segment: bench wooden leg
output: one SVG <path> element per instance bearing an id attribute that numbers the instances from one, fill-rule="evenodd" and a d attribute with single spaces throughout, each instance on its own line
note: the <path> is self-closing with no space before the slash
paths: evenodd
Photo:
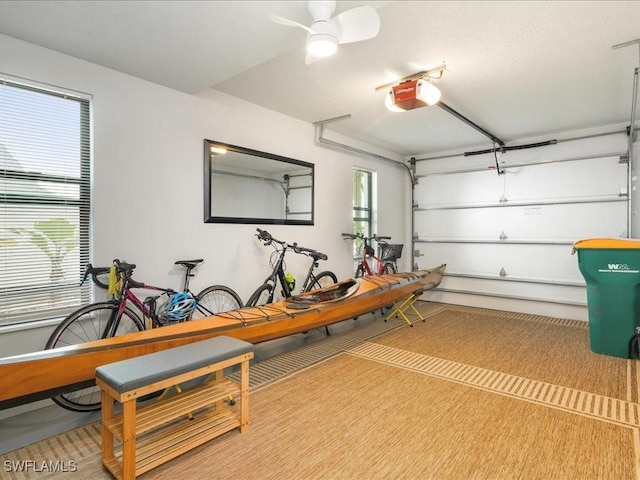
<path id="1" fill-rule="evenodd" d="M 249 418 L 248 417 L 248 404 L 249 382 L 249 360 L 246 360 L 241 363 L 240 397 L 240 432 L 243 433 L 247 430 Z"/>
<path id="2" fill-rule="evenodd" d="M 134 480 L 136 467 L 135 463 L 136 459 L 136 399 L 125 401 L 122 405 L 123 411 L 123 423 L 122 454 L 123 480 Z"/>
<path id="3" fill-rule="evenodd" d="M 107 421 L 112 419 L 114 415 L 114 399 L 109 396 L 105 391 L 102 391 L 101 405 L 102 415 L 101 430 L 102 452 L 102 460 L 105 464 L 115 459 L 114 448 L 114 433 L 108 429 L 105 424 Z"/>
<path id="4" fill-rule="evenodd" d="M 224 371 L 216 370 L 209 375 L 205 382 L 205 383 L 214 382 L 218 382 L 222 380 L 223 378 L 223 372 Z M 222 408 L 223 404 L 223 400 L 218 400 L 214 405 L 214 406 L 216 410 L 220 410 Z M 229 399 L 230 402 L 233 399 Z"/>

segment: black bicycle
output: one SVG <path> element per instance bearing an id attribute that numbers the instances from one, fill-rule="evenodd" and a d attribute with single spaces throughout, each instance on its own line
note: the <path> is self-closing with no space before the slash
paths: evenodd
<path id="1" fill-rule="evenodd" d="M 257 306 L 272 303 L 274 299 L 277 284 L 280 283 L 282 297 L 286 298 L 291 297 L 296 285 L 295 280 L 291 275 L 286 273 L 285 255 L 288 250 L 292 250 L 296 253 L 308 256 L 311 260 L 310 266 L 301 288 L 301 292 L 307 292 L 337 283 L 337 276 L 332 271 L 324 271 L 316 275 L 314 271 L 319 265 L 319 261 L 326 261 L 329 256 L 316 250 L 300 246 L 296 243 L 290 244 L 275 238 L 267 231 L 257 228 L 257 238 L 267 246 L 272 246 L 274 250 L 271 257 L 270 264 L 272 271 L 264 281 L 253 293 L 246 302 L 246 306 Z"/>

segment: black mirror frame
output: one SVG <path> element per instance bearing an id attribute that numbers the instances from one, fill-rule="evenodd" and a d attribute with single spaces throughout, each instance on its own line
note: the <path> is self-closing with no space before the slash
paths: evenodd
<path id="1" fill-rule="evenodd" d="M 315 164 L 291 158 L 216 141 L 205 139 L 204 142 L 204 223 L 256 224 L 300 225 L 310 226 L 314 225 L 315 188 Z M 211 194 L 211 166 L 210 149 L 211 145 L 221 146 L 230 151 L 281 162 L 309 168 L 311 169 L 311 220 L 305 220 L 283 219 L 261 218 L 237 217 L 224 217 L 212 215 L 211 202 L 212 197 Z"/>

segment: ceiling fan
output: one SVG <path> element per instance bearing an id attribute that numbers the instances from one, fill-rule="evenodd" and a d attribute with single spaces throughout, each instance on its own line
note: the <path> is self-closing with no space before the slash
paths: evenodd
<path id="1" fill-rule="evenodd" d="M 336 1 L 326 1 L 308 0 L 308 9 L 313 19 L 313 23 L 309 27 L 295 21 L 283 18 L 273 14 L 268 15 L 271 20 L 282 25 L 300 27 L 308 32 L 306 43 L 307 51 L 306 63 L 310 64 L 321 58 L 327 57 L 335 53 L 339 44 L 353 43 L 373 38 L 378 34 L 380 27 L 379 15 L 373 7 L 366 5 L 347 10 L 332 18 L 333 13 L 336 7 Z"/>

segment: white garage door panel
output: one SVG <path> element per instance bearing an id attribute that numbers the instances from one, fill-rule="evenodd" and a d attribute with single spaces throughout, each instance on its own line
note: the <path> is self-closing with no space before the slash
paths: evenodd
<path id="1" fill-rule="evenodd" d="M 594 198 L 618 194 L 627 187 L 627 164 L 619 164 L 619 157 L 613 156 L 604 158 L 587 159 L 567 162 L 544 164 L 526 167 L 520 167 L 506 170 L 505 187 L 505 195 L 508 201 L 550 199 Z"/>
<path id="2" fill-rule="evenodd" d="M 419 178 L 419 182 L 416 188 L 415 199 L 420 207 L 451 206 L 471 206 L 502 202 L 513 202 L 568 201 L 578 199 L 600 199 L 604 197 L 616 196 L 627 189 L 627 165 L 618 163 L 620 159 L 617 155 L 601 158 L 584 159 L 555 163 L 535 164 L 513 168 L 506 168 L 501 176 L 494 170 L 430 175 Z"/>
<path id="3" fill-rule="evenodd" d="M 419 178 L 415 191 L 415 200 L 419 206 L 428 206 L 473 205 L 499 202 L 503 186 L 503 179 L 499 178 L 495 171 L 483 171 L 445 175 L 435 175 Z"/>
<path id="4" fill-rule="evenodd" d="M 530 283 L 524 288 L 522 282 L 510 281 L 508 277 L 498 280 L 489 280 L 451 276 L 447 276 L 441 285 L 443 290 L 459 292 L 475 292 L 489 296 L 516 297 L 514 298 L 536 300 L 547 299 L 551 301 L 564 302 L 576 305 L 584 306 L 586 301 L 583 286 L 560 285 L 554 286 L 553 293 L 550 297 L 548 284 L 540 283 Z"/>
<path id="5" fill-rule="evenodd" d="M 464 244 L 416 243 L 416 249 L 420 251 L 421 256 L 417 258 L 417 263 L 420 268 L 427 268 L 446 263 L 448 273 L 454 273 L 484 276 L 498 276 L 503 268 L 509 276 L 521 279 L 584 282 L 577 266 L 577 255 L 572 255 L 572 245 L 566 245 Z"/>
<path id="6" fill-rule="evenodd" d="M 615 202 L 584 204 L 536 205 L 530 206 L 432 210 L 416 212 L 414 230 L 421 239 L 490 240 L 498 240 L 503 232 L 509 240 L 575 241 L 579 239 L 606 236 L 625 236 L 627 231 L 626 200 Z"/>

